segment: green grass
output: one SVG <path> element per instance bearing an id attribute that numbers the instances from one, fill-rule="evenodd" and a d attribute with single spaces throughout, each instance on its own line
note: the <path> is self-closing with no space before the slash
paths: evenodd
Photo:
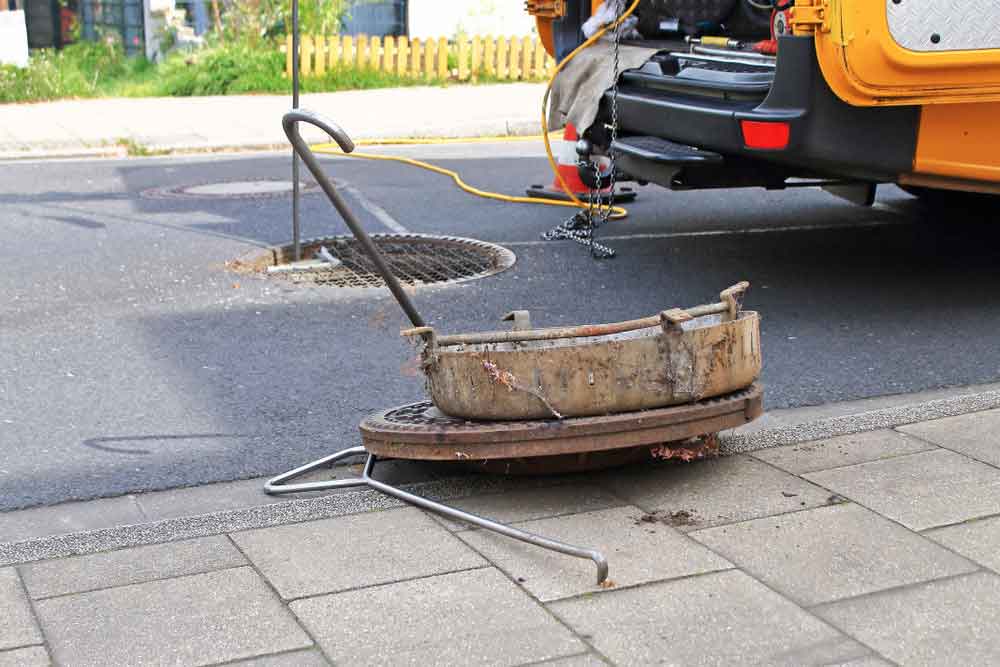
<path id="1" fill-rule="evenodd" d="M 0 65 L 0 103 L 40 101 L 67 98 L 223 95 L 255 93 L 291 93 L 291 80 L 284 75 L 284 57 L 273 43 L 264 43 L 254 47 L 237 43 L 225 43 L 189 53 L 174 53 L 157 66 L 141 58 L 126 58 L 117 44 L 84 42 L 71 45 L 61 51 L 41 50 L 33 52 L 29 66 L 23 69 Z M 423 85 L 442 85 L 447 81 L 403 77 L 370 69 L 338 68 L 326 72 L 324 76 L 302 78 L 302 92 L 318 92 Z"/>
<path id="2" fill-rule="evenodd" d="M 129 137 L 118 138 L 115 144 L 123 148 L 128 156 L 137 157 L 145 157 L 169 154 L 170 150 L 152 149 L 145 145 L 140 143 Z"/>
<path id="3" fill-rule="evenodd" d="M 7 65 L 0 66 L 0 102 L 18 102 L 114 95 L 123 81 L 140 82 L 153 76 L 154 67 L 143 58 L 124 58 L 119 45 L 103 43 L 87 42 L 70 45 L 61 51 L 46 49 L 33 52 L 29 66 L 22 69 Z"/>

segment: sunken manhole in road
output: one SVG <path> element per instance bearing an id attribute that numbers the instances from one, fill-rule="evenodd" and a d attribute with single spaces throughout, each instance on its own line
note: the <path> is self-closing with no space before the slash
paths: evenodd
<path id="1" fill-rule="evenodd" d="M 293 181 L 273 179 L 252 179 L 250 180 L 236 180 L 170 187 L 152 188 L 142 191 L 141 196 L 147 198 L 229 199 L 268 199 L 290 197 L 292 193 Z M 314 183 L 301 183 L 299 192 L 304 194 L 318 191 L 318 185 Z"/>
<path id="2" fill-rule="evenodd" d="M 465 238 L 414 234 L 384 234 L 370 236 L 373 242 L 398 280 L 405 286 L 417 286 L 454 283 L 489 276 L 510 268 L 516 261 L 515 253 L 498 245 Z M 256 258 L 231 262 L 228 266 L 237 271 L 260 272 L 272 278 L 294 282 L 344 288 L 376 288 L 386 286 L 374 264 L 353 236 L 336 236 L 302 241 L 302 261 L 293 262 L 293 247 L 289 245 L 275 248 Z"/>

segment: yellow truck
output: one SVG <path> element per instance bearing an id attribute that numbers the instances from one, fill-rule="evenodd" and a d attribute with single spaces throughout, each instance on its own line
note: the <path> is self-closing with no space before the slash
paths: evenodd
<path id="1" fill-rule="evenodd" d="M 617 73 L 616 137 L 610 131 L 613 90 L 603 92 L 596 121 L 581 131 L 580 154 L 614 155 L 620 178 L 657 184 L 676 189 L 752 186 L 782 188 L 811 178 L 830 185 L 832 191 L 860 203 L 871 203 L 876 183 L 897 183 L 915 195 L 939 198 L 949 191 L 1000 194 L 1000 0 L 641 0 L 635 8 L 621 47 L 640 46 L 656 50 L 641 66 Z M 525 8 L 535 16 L 545 47 L 559 60 L 585 40 L 580 28 L 604 3 L 588 0 L 529 0 Z"/>

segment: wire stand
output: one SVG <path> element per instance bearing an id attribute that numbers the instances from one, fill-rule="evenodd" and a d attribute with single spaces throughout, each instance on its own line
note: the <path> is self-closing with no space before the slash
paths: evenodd
<path id="1" fill-rule="evenodd" d="M 447 517 L 507 536 L 542 548 L 579 558 L 591 560 L 597 566 L 597 584 L 604 582 L 608 576 L 608 563 L 603 554 L 596 550 L 567 544 L 528 532 L 436 502 L 375 479 L 372 475 L 377 458 L 361 445 L 345 449 L 274 477 L 266 483 L 264 489 L 267 494 L 272 495 L 365 486 L 407 503 Z M 361 475 L 355 478 L 312 482 L 288 483 L 300 476 L 354 456 L 367 456 Z"/>

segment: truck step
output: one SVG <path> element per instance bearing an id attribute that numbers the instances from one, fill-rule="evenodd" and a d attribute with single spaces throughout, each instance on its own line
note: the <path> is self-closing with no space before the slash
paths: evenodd
<path id="1" fill-rule="evenodd" d="M 723 158 L 720 154 L 680 144 L 654 136 L 630 136 L 619 138 L 611 144 L 610 149 L 614 154 L 642 159 L 665 165 L 690 166 L 705 166 L 723 163 Z"/>

